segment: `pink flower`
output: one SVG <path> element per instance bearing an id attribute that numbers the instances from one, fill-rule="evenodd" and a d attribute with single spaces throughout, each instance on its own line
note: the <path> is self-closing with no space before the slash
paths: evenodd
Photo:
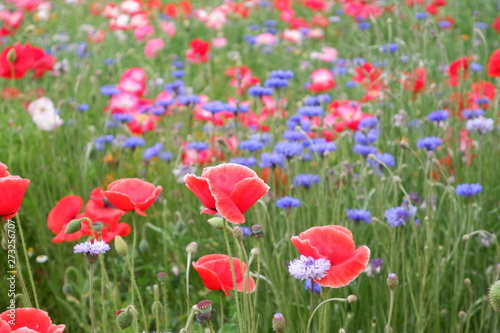
<path id="1" fill-rule="evenodd" d="M 213 38 L 211 41 L 211 43 L 214 48 L 221 48 L 226 46 L 227 44 L 227 39 L 224 37 L 216 37 L 218 38 Z"/>
<path id="2" fill-rule="evenodd" d="M 163 49 L 165 45 L 164 41 L 160 38 L 156 38 L 148 41 L 146 45 L 144 50 L 146 57 L 151 58 L 155 58 L 157 57 L 159 52 Z"/>
<path id="3" fill-rule="evenodd" d="M 170 37 L 171 37 L 175 36 L 176 32 L 175 23 L 171 22 L 162 22 L 160 26 L 163 32 L 164 32 Z"/>
<path id="4" fill-rule="evenodd" d="M 33 308 L 16 308 L 14 313 L 15 317 L 15 321 L 12 321 L 11 312 L 8 310 L 0 314 L 0 332 L 3 333 L 63 333 L 65 329 L 65 325 L 53 325 L 51 320 L 47 313 L 48 312 Z"/>
<path id="5" fill-rule="evenodd" d="M 151 25 L 147 24 L 147 25 L 140 26 L 135 29 L 134 31 L 134 35 L 137 40 L 143 42 L 141 41 L 145 41 L 147 37 L 148 37 L 154 33 L 154 29 Z"/>
<path id="6" fill-rule="evenodd" d="M 262 33 L 257 36 L 255 42 L 256 40 L 256 44 L 261 45 L 271 45 L 276 43 L 277 41 L 277 39 L 273 34 L 269 33 Z"/>
<path id="7" fill-rule="evenodd" d="M 311 58 L 331 63 L 337 59 L 337 50 L 333 48 L 327 47 L 323 47 L 321 51 L 322 52 L 312 52 L 311 54 Z"/>
<path id="8" fill-rule="evenodd" d="M 316 70 L 311 73 L 310 77 L 312 82 L 309 85 L 307 89 L 316 93 L 321 92 L 327 91 L 335 87 L 336 84 L 334 80 L 334 76 L 332 72 L 327 69 L 322 68 Z"/>
<path id="9" fill-rule="evenodd" d="M 302 33 L 298 30 L 294 29 L 285 29 L 283 33 L 282 34 L 282 38 L 287 41 L 294 44 L 298 44 L 302 42 L 303 37 Z"/>

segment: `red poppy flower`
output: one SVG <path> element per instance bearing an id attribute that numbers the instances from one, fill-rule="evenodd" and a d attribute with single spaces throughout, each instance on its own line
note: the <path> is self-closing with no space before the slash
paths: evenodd
<path id="1" fill-rule="evenodd" d="M 469 61 L 469 57 L 462 57 L 457 59 L 450 63 L 448 71 L 450 78 L 450 85 L 452 86 L 456 86 L 459 84 L 459 80 L 466 80 L 468 76 Z M 461 71 L 462 73 L 461 78 L 459 75 Z"/>
<path id="2" fill-rule="evenodd" d="M 85 206 L 83 216 L 88 217 L 92 222 L 99 221 L 103 223 L 103 227 L 99 233 L 103 242 L 110 243 L 117 236 L 125 237 L 130 234 L 131 228 L 129 224 L 125 223 L 119 223 L 120 218 L 125 214 L 123 211 L 109 207 L 103 206 L 96 200 L 89 200 Z M 82 229 L 83 233 L 97 238 L 98 236 L 97 232 L 90 230 L 88 223 L 84 223 Z"/>
<path id="3" fill-rule="evenodd" d="M 123 178 L 115 181 L 108 185 L 107 191 L 103 191 L 102 193 L 115 208 L 125 211 L 136 211 L 139 215 L 148 216 L 144 211 L 150 207 L 162 191 L 161 185 L 156 187 L 150 183 L 137 178 Z"/>
<path id="4" fill-rule="evenodd" d="M 6 177 L 10 175 L 8 171 L 7 172 L 8 167 L 4 164 L 0 162 L 0 178 L 2 177 Z"/>
<path id="5" fill-rule="evenodd" d="M 193 262 L 193 266 L 200 276 L 205 286 L 206 287 L 211 290 L 223 290 L 227 297 L 229 295 L 228 290 L 234 290 L 234 287 L 230 265 L 229 257 L 227 255 L 217 254 L 212 254 L 201 257 L 197 262 Z M 245 264 L 236 258 L 232 258 L 236 280 L 236 290 L 241 292 L 249 290 L 248 292 L 253 292 L 255 289 L 255 282 L 251 277 L 245 286 L 244 275 L 247 269 Z"/>
<path id="6" fill-rule="evenodd" d="M 488 75 L 492 77 L 500 77 L 500 49 L 496 49 L 493 53 L 489 59 L 487 68 L 488 72 Z"/>
<path id="7" fill-rule="evenodd" d="M 186 57 L 192 64 L 197 64 L 209 61 L 210 42 L 206 42 L 201 39 L 195 38 L 190 43 L 190 48 L 186 52 Z"/>
<path id="8" fill-rule="evenodd" d="M 500 17 L 496 17 L 494 22 L 491 25 L 491 26 L 495 31 L 496 29 L 496 32 L 500 34 Z"/>
<path id="9" fill-rule="evenodd" d="M 8 310 L 0 314 L 0 332 L 5 333 L 63 333 L 65 329 L 65 325 L 53 325 L 51 320 L 47 313 L 48 312 L 33 308 L 15 308 L 15 314 L 12 314 L 10 310 Z M 15 315 L 15 321 L 12 321 L 12 315 Z M 11 324 L 11 322 L 15 322 L 15 324 Z"/>
<path id="10" fill-rule="evenodd" d="M 336 225 L 329 225 L 327 226 L 313 227 L 303 232 L 298 236 L 294 236 L 290 239 L 294 245 L 302 255 L 316 259 L 324 258 L 329 260 L 331 264 L 326 276 L 320 280 L 316 281 L 319 285 L 328 287 L 337 288 L 347 285 L 357 277 L 364 269 L 369 261 L 370 251 L 367 246 L 361 246 L 356 250 L 352 234 L 347 228 Z"/>
<path id="11" fill-rule="evenodd" d="M 32 68 L 33 60 L 33 48 L 30 44 L 22 45 L 20 43 L 16 42 L 13 46 L 5 48 L 0 54 L 0 77 L 11 79 L 19 79 L 23 77 L 28 70 Z"/>
<path id="12" fill-rule="evenodd" d="M 254 171 L 245 166 L 231 163 L 227 163 L 212 167 L 205 168 L 200 178 L 193 174 L 189 174 L 184 177 L 186 185 L 201 201 L 206 208 L 200 213 L 213 214 L 218 213 L 228 221 L 232 223 L 240 224 L 245 222 L 244 213 L 269 190 L 269 186 L 261 179 L 257 175 Z"/>
<path id="13" fill-rule="evenodd" d="M 26 190 L 30 182 L 28 179 L 23 179 L 18 176 L 10 176 L 6 170 L 3 170 L 3 174 L 7 173 L 7 175 L 0 178 L 0 216 L 5 220 L 12 218 L 16 215 L 21 205 Z M 4 169 L 2 165 L 0 168 Z M 0 169 L 0 175 L 2 172 Z"/>
<path id="14" fill-rule="evenodd" d="M 74 233 L 68 234 L 65 233 L 66 227 L 71 220 L 83 217 L 83 214 L 79 214 L 83 204 L 83 199 L 76 195 L 68 195 L 60 200 L 51 210 L 48 215 L 47 220 L 48 228 L 56 235 L 51 241 L 55 243 L 74 241 L 82 237 L 85 234 L 81 230 Z"/>

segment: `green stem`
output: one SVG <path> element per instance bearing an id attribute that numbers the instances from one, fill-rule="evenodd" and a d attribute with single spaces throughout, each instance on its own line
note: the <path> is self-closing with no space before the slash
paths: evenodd
<path id="1" fill-rule="evenodd" d="M 197 306 L 196 305 L 191 308 L 191 311 L 187 320 L 185 327 L 182 329 L 181 329 L 180 333 L 188 333 L 195 314 L 197 310 Z"/>
<path id="2" fill-rule="evenodd" d="M 168 307 L 168 298 L 166 286 L 164 281 L 162 281 L 161 284 L 162 293 L 163 301 L 164 316 L 165 324 L 165 331 L 168 331 L 169 318 Z"/>
<path id="3" fill-rule="evenodd" d="M 189 290 L 189 279 L 190 267 L 192 254 L 189 250 L 187 257 L 186 274 L 186 292 L 187 304 L 188 314 L 191 304 Z"/>
<path id="4" fill-rule="evenodd" d="M 18 226 L 20 236 L 22 245 L 22 250 L 23 250 L 27 268 L 28 270 L 28 274 L 33 293 L 36 308 L 38 309 L 40 308 L 34 282 L 30 265 L 29 260 L 28 253 L 26 247 L 24 236 L 21 225 L 20 220 L 18 215 L 16 215 L 16 219 Z"/>
<path id="5" fill-rule="evenodd" d="M 395 290 L 391 288 L 390 293 L 390 305 L 389 309 L 388 318 L 387 324 L 385 330 L 386 332 L 390 332 L 391 328 L 391 323 L 393 311 L 394 299 Z"/>
<path id="6" fill-rule="evenodd" d="M 309 333 L 310 333 L 310 328 L 312 321 L 314 315 L 320 307 L 324 304 L 328 302 L 335 301 L 343 302 L 347 302 L 347 299 L 341 298 L 330 298 L 320 303 L 314 310 L 310 316 L 308 322 L 306 332 Z"/>
<path id="7" fill-rule="evenodd" d="M 129 261 L 128 259 L 129 265 L 130 273 L 132 288 L 132 296 L 131 305 L 134 306 L 134 292 L 136 291 L 138 295 L 141 311 L 144 329 L 147 329 L 147 321 L 143 303 L 138 286 L 135 279 L 134 264 L 134 256 L 137 246 L 137 226 L 136 217 L 134 213 L 133 218 L 133 245 L 129 255 Z"/>
<path id="8" fill-rule="evenodd" d="M 99 260 L 101 268 L 101 299 L 100 297 L 102 315 L 103 323 L 103 331 L 107 333 L 107 313 L 104 300 L 106 299 L 105 294 L 105 289 L 106 291 L 105 285 L 108 284 L 109 279 L 106 273 L 104 265 L 104 260 L 103 256 L 100 256 Z"/>
<path id="9" fill-rule="evenodd" d="M 238 324 L 240 331 L 241 332 L 245 332 L 244 326 L 242 322 L 242 317 L 240 311 L 239 297 L 236 288 L 237 283 L 236 282 L 235 270 L 233 262 L 233 258 L 229 240 L 227 228 L 229 228 L 225 219 L 223 219 L 223 232 L 226 245 L 228 253 L 229 260 L 231 273 L 232 277 L 234 292 L 236 307 L 236 311 Z"/>
<path id="10" fill-rule="evenodd" d="M 93 306 L 94 308 L 93 299 L 93 289 L 94 269 L 94 263 L 90 263 L 89 280 L 89 303 L 90 315 L 91 329 L 91 333 L 95 333 L 94 318 L 94 311 Z"/>

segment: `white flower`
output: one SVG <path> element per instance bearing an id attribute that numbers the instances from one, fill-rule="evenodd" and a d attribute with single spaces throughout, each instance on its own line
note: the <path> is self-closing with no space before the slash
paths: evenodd
<path id="1" fill-rule="evenodd" d="M 28 104 L 28 111 L 32 117 L 33 122 L 37 125 L 38 128 L 44 131 L 52 131 L 58 127 L 60 127 L 64 122 L 60 117 L 57 110 L 56 110 L 53 101 L 46 97 L 42 97 Z"/>

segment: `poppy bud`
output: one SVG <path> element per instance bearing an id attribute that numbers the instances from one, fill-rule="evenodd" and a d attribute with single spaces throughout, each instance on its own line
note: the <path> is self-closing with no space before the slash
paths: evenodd
<path id="1" fill-rule="evenodd" d="M 356 302 L 357 301 L 357 297 L 354 295 L 349 295 L 347 298 L 347 302 L 350 304 L 352 304 Z"/>
<path id="2" fill-rule="evenodd" d="M 123 330 L 131 326 L 134 320 L 134 313 L 128 308 L 125 310 L 121 310 L 117 312 L 116 321 L 117 326 L 122 330 Z"/>
<path id="3" fill-rule="evenodd" d="M 272 323 L 272 327 L 275 332 L 279 333 L 283 331 L 285 327 L 285 321 L 283 316 L 281 313 L 277 313 L 273 316 Z"/>
<path id="4" fill-rule="evenodd" d="M 73 290 L 72 285 L 68 283 L 64 283 L 62 289 L 62 290 L 65 295 L 67 295 L 71 294 Z"/>
<path id="5" fill-rule="evenodd" d="M 162 282 L 162 283 L 166 281 L 166 276 L 168 275 L 164 272 L 161 272 L 157 274 L 157 277 L 160 282 Z"/>
<path id="6" fill-rule="evenodd" d="M 196 242 L 193 242 L 189 243 L 186 247 L 186 251 L 187 253 L 191 253 L 193 254 L 197 253 L 198 247 L 197 243 Z"/>
<path id="7" fill-rule="evenodd" d="M 500 312 L 500 280 L 499 280 L 490 287 L 490 291 L 489 296 L 491 304 L 493 308 L 496 312 Z"/>
<path id="8" fill-rule="evenodd" d="M 16 61 L 17 57 L 16 50 L 13 48 L 11 48 L 7 53 L 7 60 L 12 63 Z"/>
<path id="9" fill-rule="evenodd" d="M 260 238 L 264 236 L 264 231 L 263 233 L 262 226 L 260 225 L 254 225 L 251 227 L 252 235 L 253 237 Z"/>
<path id="10" fill-rule="evenodd" d="M 92 223 L 92 229 L 93 229 L 98 232 L 99 232 L 103 229 L 104 225 L 103 222 L 99 221 L 96 221 Z"/>
<path id="11" fill-rule="evenodd" d="M 402 139 L 399 144 L 402 149 L 409 149 L 409 145 L 408 141 L 407 141 L 404 139 Z"/>
<path id="12" fill-rule="evenodd" d="M 342 328 L 340 328 L 339 331 L 339 333 L 346 333 L 346 331 Z"/>
<path id="13" fill-rule="evenodd" d="M 147 240 L 145 239 L 143 239 L 139 242 L 139 246 L 138 247 L 141 253 L 144 253 L 148 251 L 149 249 L 149 244 Z"/>
<path id="14" fill-rule="evenodd" d="M 260 254 L 260 249 L 256 247 L 251 250 L 251 255 L 255 256 L 259 256 Z"/>
<path id="15" fill-rule="evenodd" d="M 116 236 L 114 240 L 114 244 L 116 252 L 121 256 L 126 256 L 128 253 L 128 246 L 121 236 Z"/>
<path id="16" fill-rule="evenodd" d="M 465 311 L 460 311 L 458 314 L 459 319 L 463 319 L 466 318 L 467 314 Z"/>
<path id="17" fill-rule="evenodd" d="M 241 228 L 237 226 L 233 228 L 233 236 L 236 240 L 241 241 L 243 238 L 243 232 Z"/>
<path id="18" fill-rule="evenodd" d="M 218 230 L 223 230 L 224 226 L 223 221 L 223 219 L 219 217 L 214 217 L 207 220 L 207 222 L 213 227 Z"/>
<path id="19" fill-rule="evenodd" d="M 390 273 L 388 276 L 387 280 L 387 284 L 390 289 L 394 290 L 398 285 L 398 278 L 396 274 L 394 273 Z"/>
<path id="20" fill-rule="evenodd" d="M 157 316 L 159 317 L 162 315 L 163 311 L 163 306 L 161 302 L 159 301 L 154 301 L 151 307 L 151 310 L 154 318 L 158 319 Z"/>
<path id="21" fill-rule="evenodd" d="M 392 181 L 393 179 L 393 183 L 397 186 L 399 186 L 401 183 L 401 178 L 398 176 L 393 176 Z"/>
<path id="22" fill-rule="evenodd" d="M 67 224 L 65 232 L 67 234 L 75 233 L 81 229 L 82 223 L 81 223 L 83 219 L 73 219 Z M 85 219 L 86 221 L 86 218 Z"/>

